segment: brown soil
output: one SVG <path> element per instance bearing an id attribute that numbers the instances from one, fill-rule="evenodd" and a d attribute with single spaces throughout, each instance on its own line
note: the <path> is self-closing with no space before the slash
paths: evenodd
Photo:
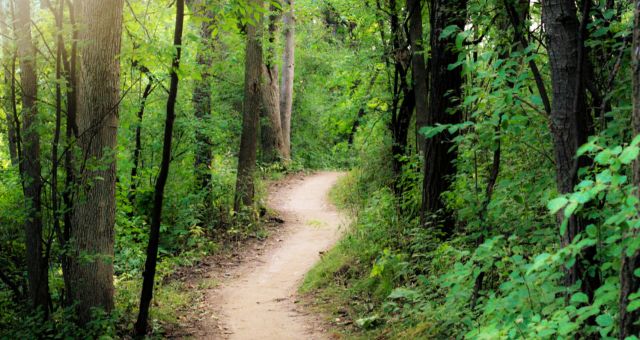
<path id="1" fill-rule="evenodd" d="M 202 276 L 209 282 L 215 282 L 215 288 L 204 287 L 203 299 L 182 319 L 186 326 L 181 335 L 174 333 L 172 337 L 183 337 L 205 339 L 323 339 L 330 338 L 319 316 L 306 312 L 299 302 L 296 292 L 305 274 L 339 238 L 346 222 L 329 201 L 327 195 L 341 174 L 336 172 L 323 172 L 305 176 L 294 176 L 273 184 L 270 189 L 268 205 L 285 222 L 277 228 L 272 227 L 272 235 L 266 240 L 253 242 L 246 246 L 240 247 L 241 251 L 216 260 L 225 262 L 207 270 Z M 191 284 L 194 290 L 199 288 Z"/>

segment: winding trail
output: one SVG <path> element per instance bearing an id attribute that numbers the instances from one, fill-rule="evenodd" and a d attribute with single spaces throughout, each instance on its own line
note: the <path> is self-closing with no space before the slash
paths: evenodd
<path id="1" fill-rule="evenodd" d="M 345 221 L 328 199 L 328 194 L 341 174 L 336 172 L 323 172 L 282 182 L 272 187 L 272 191 L 269 196 L 269 207 L 278 212 L 285 223 L 286 232 L 275 246 L 267 250 L 265 254 L 240 266 L 234 277 L 223 283 L 217 295 L 220 323 L 226 330 L 224 339 L 324 339 L 328 337 L 318 325 L 316 317 L 302 311 L 296 303 L 296 291 L 306 273 L 320 258 L 321 252 L 328 250 L 339 238 Z"/>

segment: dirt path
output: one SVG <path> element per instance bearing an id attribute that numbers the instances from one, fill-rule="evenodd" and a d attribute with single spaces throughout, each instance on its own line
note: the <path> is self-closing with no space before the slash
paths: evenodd
<path id="1" fill-rule="evenodd" d="M 327 250 L 338 240 L 344 221 L 328 200 L 328 193 L 341 174 L 334 172 L 323 172 L 284 182 L 279 186 L 274 186 L 269 198 L 269 207 L 278 212 L 285 221 L 285 232 L 274 246 L 265 250 L 264 254 L 248 261 L 237 268 L 228 280 L 224 280 L 217 292 L 212 298 L 211 305 L 220 307 L 217 312 L 219 319 L 217 329 L 206 338 L 243 339 L 323 339 L 327 337 L 318 325 L 317 319 L 301 310 L 296 303 L 296 291 L 305 274 L 320 259 L 320 253 Z M 219 329 L 224 330 L 225 335 L 219 335 Z"/>

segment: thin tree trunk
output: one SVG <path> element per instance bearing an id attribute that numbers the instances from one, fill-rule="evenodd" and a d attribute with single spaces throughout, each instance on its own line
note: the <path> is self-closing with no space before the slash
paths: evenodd
<path id="1" fill-rule="evenodd" d="M 70 231 L 73 249 L 70 270 L 72 300 L 77 303 L 78 318 L 82 324 L 91 320 L 91 309 L 95 307 L 110 312 L 114 305 L 113 267 L 114 241 L 116 164 L 114 155 L 117 141 L 118 111 L 120 96 L 120 65 L 117 59 L 120 53 L 123 9 L 123 0 L 85 0 L 78 3 L 79 19 L 79 39 L 82 43 L 76 91 L 77 109 L 78 146 L 82 152 L 82 159 L 78 159 L 79 174 L 77 179 L 79 188 L 74 197 L 71 220 L 73 226 Z M 100 166 L 96 167 L 96 161 Z"/>
<path id="2" fill-rule="evenodd" d="M 142 139 L 141 141 L 142 124 L 147 100 L 153 90 L 153 77 L 148 76 L 148 80 L 142 95 L 139 109 L 137 113 L 137 123 L 135 133 L 135 142 L 133 158 L 133 166 L 131 170 L 130 181 L 131 180 L 128 198 L 130 203 L 135 204 L 137 191 L 138 175 L 138 169 L 139 167 L 142 149 Z"/>
<path id="3" fill-rule="evenodd" d="M 206 132 L 206 125 L 211 114 L 211 70 L 213 62 L 212 54 L 214 49 L 211 26 L 212 27 L 214 18 L 214 14 L 210 8 L 210 1 L 204 0 L 188 0 L 187 5 L 192 13 L 197 13 L 197 15 L 202 21 L 199 32 L 202 44 L 201 48 L 197 51 L 196 59 L 201 71 L 201 79 L 196 81 L 193 92 L 193 100 L 195 108 L 195 116 L 198 126 L 195 132 L 196 141 L 195 160 L 196 181 L 199 189 L 206 192 L 205 199 L 205 210 L 210 209 L 211 176 L 210 171 L 212 156 L 211 142 Z"/>
<path id="4" fill-rule="evenodd" d="M 74 166 L 74 160 L 72 146 L 78 138 L 78 129 L 76 119 L 77 104 L 76 99 L 76 92 L 77 82 L 76 75 L 78 30 L 76 24 L 76 12 L 77 8 L 74 3 L 68 1 L 66 2 L 69 12 L 69 19 L 73 29 L 70 55 L 67 55 L 66 48 L 62 48 L 64 73 L 67 85 L 66 92 L 67 105 L 66 110 L 66 119 L 65 142 L 67 150 L 65 154 L 64 166 L 65 172 L 65 185 L 62 197 L 64 206 L 63 217 L 64 224 L 63 233 L 63 238 L 65 241 L 65 254 L 62 261 L 62 266 L 66 292 L 65 304 L 68 306 L 72 305 L 74 296 L 73 289 L 73 284 L 71 276 L 71 260 L 69 242 L 71 236 L 72 224 L 73 200 L 76 178 Z"/>
<path id="5" fill-rule="evenodd" d="M 464 29 L 467 10 L 467 0 L 431 0 L 430 6 L 431 32 L 430 30 L 431 56 L 429 61 L 430 81 L 427 126 L 433 126 L 439 124 L 456 124 L 462 121 L 462 112 L 459 106 L 463 82 L 460 66 L 449 70 L 449 66 L 458 60 L 458 52 L 455 46 L 455 35 L 444 38 L 440 38 L 443 29 L 451 25 Z M 452 182 L 451 178 L 456 172 L 454 163 L 457 157 L 457 150 L 453 141 L 456 135 L 445 131 L 425 141 L 424 177 L 422 195 L 421 220 L 424 224 L 431 215 L 441 212 L 446 208 L 441 196 L 443 192 L 448 191 Z M 447 237 L 452 234 L 455 222 L 451 212 L 444 212 L 443 217 L 442 231 Z"/>
<path id="6" fill-rule="evenodd" d="M 154 194 L 154 204 L 152 212 L 149 240 L 147 250 L 142 291 L 141 294 L 138 318 L 135 325 L 135 331 L 136 335 L 140 336 L 146 333 L 148 326 L 149 307 L 153 296 L 153 290 L 158 252 L 162 211 L 165 187 L 169 173 L 171 158 L 172 137 L 175 118 L 175 107 L 177 98 L 178 86 L 179 81 L 177 72 L 180 66 L 184 12 L 184 0 L 177 0 L 176 20 L 174 36 L 174 45 L 176 52 L 172 61 L 170 88 L 167 103 L 167 108 L 165 125 L 162 158 L 160 171 L 156 182 Z"/>
<path id="7" fill-rule="evenodd" d="M 550 125 L 553 138 L 556 167 L 556 176 L 558 191 L 563 194 L 572 192 L 578 179 L 578 169 L 586 164 L 585 157 L 575 158 L 578 147 L 587 141 L 588 133 L 588 127 L 585 123 L 585 118 L 588 114 L 585 103 L 585 96 L 583 82 L 582 54 L 583 42 L 580 36 L 580 26 L 576 14 L 577 10 L 573 0 L 548 0 L 543 2 L 543 21 L 547 34 L 550 67 L 551 71 L 553 99 L 551 106 Z M 591 251 L 587 250 L 579 258 L 575 265 L 566 269 L 565 284 L 568 288 L 581 279 L 583 292 L 592 297 L 598 285 L 596 277 L 589 277 L 584 261 L 589 261 Z M 569 245 L 579 233 L 585 229 L 586 221 L 576 216 L 571 216 L 568 221 L 566 231 L 561 235 L 563 247 Z M 560 211 L 557 216 L 558 227 L 562 223 L 564 216 L 564 211 Z"/>
<path id="8" fill-rule="evenodd" d="M 9 23 L 10 17 L 8 14 L 9 10 L 5 8 L 5 4 L 3 0 L 0 3 L 0 35 L 2 35 L 2 49 L 3 53 L 2 66 L 4 70 L 4 82 L 5 86 L 3 106 L 5 114 L 5 119 L 7 127 L 7 132 L 9 152 L 12 165 L 17 166 L 19 163 L 17 145 L 16 124 L 17 119 L 13 116 L 12 103 L 15 99 L 11 94 L 11 85 L 14 74 L 10 71 L 14 68 L 15 58 L 15 51 L 11 48 Z"/>
<path id="9" fill-rule="evenodd" d="M 61 213 L 62 207 L 59 201 L 58 174 L 60 164 L 58 156 L 59 147 L 61 135 L 62 115 L 62 107 L 63 103 L 61 82 L 63 81 L 62 72 L 62 51 L 64 48 L 64 43 L 62 34 L 63 30 L 64 0 L 60 0 L 57 9 L 50 7 L 53 13 L 57 13 L 55 16 L 56 27 L 58 31 L 56 39 L 56 58 L 55 73 L 56 77 L 55 94 L 55 122 L 54 137 L 52 145 L 51 156 L 51 203 L 53 210 L 53 227 L 58 239 L 59 244 L 62 249 L 65 249 L 67 241 L 64 236 L 61 226 Z M 63 266 L 63 271 L 67 271 L 66 262 L 66 254 L 61 254 L 61 262 Z M 67 276 L 67 275 L 63 275 L 66 280 Z M 65 285 L 69 283 L 65 280 Z"/>
<path id="10" fill-rule="evenodd" d="M 422 0 L 407 0 L 406 4 L 409 17 L 409 38 L 411 49 L 412 84 L 415 96 L 416 128 L 417 133 L 416 138 L 418 147 L 421 152 L 423 148 L 425 140 L 423 135 L 419 133 L 420 129 L 427 125 L 428 117 L 427 98 L 428 94 L 427 79 L 427 73 L 424 55 L 423 29 L 422 18 Z"/>
<path id="11" fill-rule="evenodd" d="M 271 4 L 268 27 L 268 46 L 263 69 L 263 78 L 264 84 L 262 92 L 263 106 L 264 115 L 266 119 L 261 122 L 262 158 L 266 162 L 286 161 L 289 157 L 283 137 L 283 132 L 281 120 L 280 103 L 280 94 L 278 72 L 275 62 L 278 22 L 280 18 L 280 10 Z"/>
<path id="12" fill-rule="evenodd" d="M 241 139 L 240 145 L 234 207 L 235 211 L 239 211 L 242 206 L 252 206 L 254 199 L 254 173 L 256 164 L 257 146 L 257 137 L 259 122 L 259 115 L 261 103 L 262 69 L 262 19 L 262 14 L 258 14 L 258 18 L 254 24 L 247 25 L 247 38 L 245 68 L 244 103 L 243 108 L 243 119 Z M 263 6 L 263 0 L 252 0 L 250 3 L 252 7 L 261 9 Z"/>
<path id="13" fill-rule="evenodd" d="M 626 256 L 626 249 L 624 249 L 622 255 L 620 278 L 620 304 L 619 308 L 620 320 L 620 328 L 619 339 L 624 339 L 629 336 L 640 334 L 640 308 L 633 311 L 627 311 L 630 301 L 630 295 L 640 291 L 640 278 L 633 273 L 640 268 L 640 250 L 638 250 L 630 256 Z M 633 107 L 632 116 L 634 132 L 635 135 L 640 135 L 640 0 L 633 0 L 634 16 L 633 42 L 632 49 L 632 61 Z M 634 162 L 633 177 L 633 183 L 640 194 L 640 158 Z M 625 239 L 633 239 L 640 236 L 637 230 L 628 231 L 628 235 L 624 235 Z"/>
<path id="14" fill-rule="evenodd" d="M 294 7 L 294 0 L 284 0 L 284 10 L 286 11 L 283 17 L 283 21 L 285 42 L 285 47 L 283 53 L 282 76 L 280 91 L 280 111 L 285 154 L 290 156 L 291 152 L 291 125 L 293 98 L 293 91 L 295 68 L 295 24 L 296 26 Z"/>
<path id="15" fill-rule="evenodd" d="M 36 52 L 31 35 L 31 10 L 30 1 L 17 1 L 15 5 L 16 32 L 18 57 L 20 61 L 22 97 L 22 118 L 24 134 L 23 157 L 21 165 L 26 206 L 29 216 L 25 224 L 27 266 L 31 301 L 35 308 L 39 308 L 48 316 L 49 307 L 48 268 L 43 252 L 42 231 L 42 204 L 41 200 L 42 190 L 40 155 L 40 138 L 38 132 L 37 90 L 36 59 Z"/>

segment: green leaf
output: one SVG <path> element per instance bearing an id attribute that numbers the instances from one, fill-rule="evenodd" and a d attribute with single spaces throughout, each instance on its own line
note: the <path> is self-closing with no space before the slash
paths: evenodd
<path id="1" fill-rule="evenodd" d="M 639 299 L 632 301 L 627 307 L 627 311 L 630 312 L 632 312 L 640 308 L 640 299 Z"/>
<path id="2" fill-rule="evenodd" d="M 630 146 L 626 148 L 625 148 L 621 155 L 620 156 L 620 161 L 624 164 L 629 164 L 635 160 L 637 158 L 640 151 L 640 147 L 636 146 Z"/>
<path id="3" fill-rule="evenodd" d="M 612 325 L 614 321 L 612 317 L 608 314 L 602 314 L 597 317 L 596 318 L 596 323 L 601 326 L 604 327 L 608 327 Z"/>
<path id="4" fill-rule="evenodd" d="M 596 238 L 597 236 L 597 228 L 592 224 L 591 224 L 586 227 L 586 232 L 588 236 L 592 238 Z"/>
<path id="5" fill-rule="evenodd" d="M 414 300 L 418 295 L 419 294 L 415 291 L 410 289 L 400 287 L 395 289 L 389 294 L 388 298 L 391 299 L 401 299 Z"/>
<path id="6" fill-rule="evenodd" d="M 578 202 L 572 201 L 566 206 L 566 207 L 564 211 L 564 216 L 568 218 L 569 217 L 573 215 L 573 214 L 576 210 L 578 206 Z"/>
<path id="7" fill-rule="evenodd" d="M 569 202 L 567 198 L 563 197 L 559 197 L 550 201 L 547 206 L 551 213 L 551 214 L 555 214 L 566 206 L 568 202 Z"/>
<path id="8" fill-rule="evenodd" d="M 443 29 L 439 39 L 443 39 L 447 38 L 460 29 L 459 28 L 457 25 L 450 25 Z"/>
<path id="9" fill-rule="evenodd" d="M 573 303 L 579 304 L 580 303 L 588 303 L 588 296 L 585 294 L 581 292 L 580 292 L 573 294 L 570 301 Z"/>

